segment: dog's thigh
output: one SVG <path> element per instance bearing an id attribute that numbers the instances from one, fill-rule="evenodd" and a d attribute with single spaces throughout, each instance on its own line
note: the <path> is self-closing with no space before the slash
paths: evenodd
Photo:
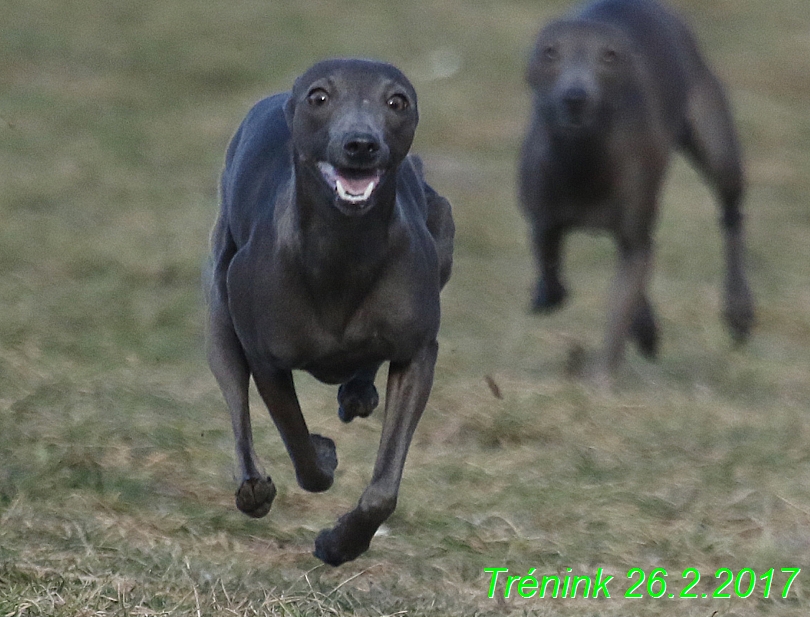
<path id="1" fill-rule="evenodd" d="M 714 75 L 707 72 L 693 84 L 689 94 L 685 130 L 681 145 L 710 183 L 717 191 L 722 205 L 724 226 L 728 228 L 737 226 L 741 218 L 740 203 L 744 187 L 744 181 L 739 141 L 726 96 L 721 85 Z"/>

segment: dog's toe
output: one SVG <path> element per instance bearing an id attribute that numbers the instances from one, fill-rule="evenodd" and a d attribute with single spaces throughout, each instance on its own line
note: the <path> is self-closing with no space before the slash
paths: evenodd
<path id="1" fill-rule="evenodd" d="M 335 540 L 333 530 L 326 529 L 320 532 L 315 541 L 315 549 L 312 554 L 325 563 L 332 566 L 338 566 L 352 558 L 344 555 L 339 549 Z"/>
<path id="2" fill-rule="evenodd" d="M 334 473 L 338 463 L 335 445 L 333 439 L 316 434 L 311 434 L 310 439 L 315 451 L 317 469 L 309 472 L 308 476 L 299 475 L 298 478 L 299 485 L 305 490 L 312 492 L 322 492 L 328 490 L 333 483 Z"/>
<path id="3" fill-rule="evenodd" d="M 340 386 L 338 393 L 338 399 L 339 407 L 338 414 L 341 420 L 346 423 L 350 422 L 356 417 L 368 417 L 379 404 L 379 396 L 376 388 L 373 382 L 363 381 L 351 381 Z"/>
<path id="4" fill-rule="evenodd" d="M 322 530 L 316 538 L 313 555 L 327 564 L 333 566 L 338 566 L 344 563 L 355 559 L 368 550 L 373 534 L 362 528 L 352 528 L 342 518 L 334 528 Z"/>
<path id="5" fill-rule="evenodd" d="M 260 478 L 250 478 L 242 482 L 236 493 L 236 504 L 238 509 L 244 513 L 254 518 L 260 518 L 266 515 L 269 511 L 276 496 L 277 490 L 271 478 L 267 477 L 266 479 Z"/>
<path id="6" fill-rule="evenodd" d="M 316 434 L 311 434 L 311 441 L 316 451 L 319 467 L 324 471 L 332 475 L 337 467 L 338 463 L 335 444 L 332 439 Z"/>

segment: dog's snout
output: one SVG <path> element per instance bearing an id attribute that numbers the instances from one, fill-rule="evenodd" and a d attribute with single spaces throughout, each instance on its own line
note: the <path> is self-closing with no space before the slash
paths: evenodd
<path id="1" fill-rule="evenodd" d="M 587 99 L 587 93 L 584 87 L 578 86 L 572 86 L 566 90 L 563 96 L 563 100 L 570 110 L 575 111 L 581 111 L 585 106 Z"/>
<path id="2" fill-rule="evenodd" d="M 582 126 L 586 121 L 589 106 L 588 101 L 589 98 L 587 89 L 581 85 L 572 85 L 563 91 L 561 97 L 561 116 L 564 122 L 571 126 Z"/>
<path id="3" fill-rule="evenodd" d="M 347 136 L 343 143 L 343 150 L 347 157 L 351 160 L 360 162 L 372 160 L 377 157 L 381 147 L 379 139 L 369 133 L 354 133 Z"/>

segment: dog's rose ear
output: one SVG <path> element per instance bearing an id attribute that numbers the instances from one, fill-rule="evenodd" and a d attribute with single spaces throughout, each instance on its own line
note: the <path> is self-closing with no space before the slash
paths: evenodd
<path id="1" fill-rule="evenodd" d="M 538 53 L 535 48 L 530 55 L 524 73 L 524 80 L 529 86 L 533 88 L 538 86 L 540 82 L 540 70 L 538 64 Z"/>
<path id="2" fill-rule="evenodd" d="M 542 43 L 538 42 L 532 51 L 529 57 L 524 74 L 524 80 L 530 87 L 535 88 L 540 86 L 543 81 L 543 71 L 542 66 L 544 51 Z"/>
<path id="3" fill-rule="evenodd" d="M 295 112 L 296 102 L 293 93 L 291 93 L 284 105 L 284 113 L 287 124 L 290 131 L 292 133 L 293 125 L 293 120 Z"/>

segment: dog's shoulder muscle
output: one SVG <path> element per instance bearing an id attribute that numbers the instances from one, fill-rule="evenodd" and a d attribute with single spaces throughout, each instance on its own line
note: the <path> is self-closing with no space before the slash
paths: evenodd
<path id="1" fill-rule="evenodd" d="M 278 192 L 288 189 L 293 172 L 291 137 L 283 111 L 284 104 L 289 97 L 289 93 L 281 93 L 261 100 L 251 109 L 236 132 L 228 148 L 221 183 L 222 215 L 228 223 L 230 232 L 238 248 L 245 243 L 256 225 L 272 220 Z"/>
<path id="2" fill-rule="evenodd" d="M 409 183 L 417 189 L 418 194 L 424 196 L 424 208 L 421 212 L 428 230 L 435 243 L 439 264 L 439 277 L 441 287 L 445 285 L 451 275 L 454 234 L 455 230 L 450 202 L 440 195 L 425 181 L 422 161 L 417 155 L 409 155 L 403 164 L 401 172 L 401 182 Z"/>

